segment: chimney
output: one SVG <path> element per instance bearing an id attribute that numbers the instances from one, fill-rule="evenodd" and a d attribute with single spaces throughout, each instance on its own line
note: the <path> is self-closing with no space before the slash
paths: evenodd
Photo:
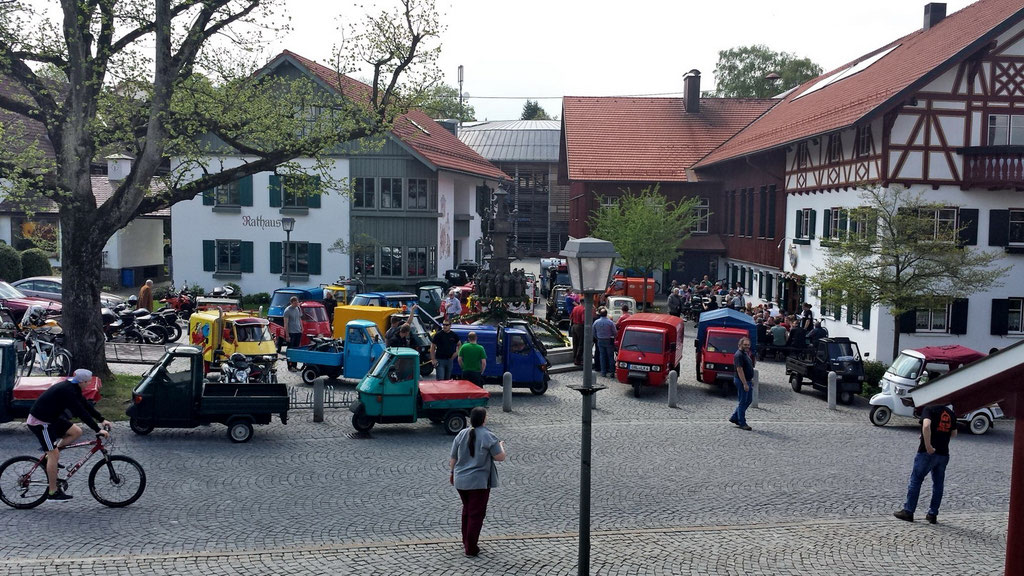
<path id="1" fill-rule="evenodd" d="M 699 113 L 700 101 L 700 74 L 699 70 L 693 69 L 684 76 L 684 107 L 686 112 L 692 114 Z"/>
<path id="2" fill-rule="evenodd" d="M 436 119 L 435 121 L 448 131 L 454 135 L 458 136 L 459 119 Z"/>
<path id="3" fill-rule="evenodd" d="M 946 3 L 940 3 L 932 2 L 924 6 L 924 19 L 923 30 L 927 30 L 934 26 L 946 17 Z"/>
<path id="4" fill-rule="evenodd" d="M 114 154 L 104 158 L 107 160 L 108 178 L 111 182 L 123 181 L 129 174 L 131 170 L 133 158 L 131 156 L 120 154 Z"/>

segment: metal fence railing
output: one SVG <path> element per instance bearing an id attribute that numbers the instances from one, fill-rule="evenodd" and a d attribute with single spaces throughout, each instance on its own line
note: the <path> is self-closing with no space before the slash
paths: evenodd
<path id="1" fill-rule="evenodd" d="M 346 390 L 337 390 L 333 385 L 324 385 L 324 408 L 348 408 L 350 404 L 356 400 L 356 395 L 354 391 Z M 303 389 L 292 387 L 289 391 L 290 410 L 312 410 L 314 407 L 314 391 L 311 389 Z"/>

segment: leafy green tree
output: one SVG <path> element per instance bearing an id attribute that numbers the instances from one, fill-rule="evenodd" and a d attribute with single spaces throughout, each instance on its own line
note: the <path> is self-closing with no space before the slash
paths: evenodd
<path id="1" fill-rule="evenodd" d="M 718 62 L 714 71 L 716 82 L 715 95 L 721 97 L 736 97 L 769 98 L 804 82 L 821 74 L 822 68 L 807 58 L 799 58 L 794 54 L 783 52 L 776 52 L 763 45 L 753 45 L 734 48 L 720 51 Z M 778 79 L 767 78 L 772 74 L 777 74 Z"/>
<path id="2" fill-rule="evenodd" d="M 108 239 L 138 216 L 193 198 L 202 191 L 261 171 L 297 172 L 296 158 L 315 158 L 321 178 L 328 179 L 329 154 L 341 143 L 357 139 L 378 141 L 403 103 L 402 95 L 416 92 L 412 85 L 435 78 L 439 46 L 431 46 L 441 28 L 432 0 L 397 0 L 398 7 L 352 25 L 335 66 L 344 73 L 370 77 L 369 89 L 345 82 L 342 96 L 322 89 L 314 81 L 255 74 L 258 59 L 277 23 L 288 22 L 284 0 L 60 0 L 57 21 L 35 0 L 0 1 L 0 79 L 11 88 L 0 92 L 0 177 L 7 199 L 49 199 L 58 205 L 61 228 L 62 270 L 65 293 L 63 324 L 77 366 L 107 373 L 99 300 L 102 251 Z M 126 152 L 135 158 L 131 171 L 107 200 L 98 206 L 90 184 L 90 163 L 111 149 Z M 250 160 L 239 167 L 211 173 L 205 163 L 210 154 L 227 152 L 242 153 Z M 178 163 L 170 176 L 161 176 L 161 167 L 170 156 Z"/>
<path id="3" fill-rule="evenodd" d="M 944 206 L 928 202 L 922 192 L 914 193 L 905 187 L 895 186 L 887 188 L 864 188 L 861 192 L 862 206 L 852 209 L 845 215 L 849 232 L 842 233 L 839 239 L 823 244 L 827 252 L 824 265 L 818 268 L 810 281 L 837 304 L 844 293 L 846 302 L 861 306 L 878 305 L 886 308 L 893 319 L 893 359 L 900 351 L 899 316 L 916 308 L 946 305 L 953 299 L 974 294 L 979 286 L 998 287 L 1009 268 L 993 266 L 1002 254 L 961 245 L 960 237 L 965 229 L 951 225 L 943 226 L 935 213 Z"/>
<path id="4" fill-rule="evenodd" d="M 344 238 L 337 238 L 328 249 L 329 252 L 344 254 L 348 254 L 352 259 L 358 255 L 369 250 L 373 250 L 380 244 L 375 238 L 365 233 L 357 233 L 352 235 L 352 239 L 348 241 Z M 365 281 L 367 270 L 367 262 L 362 262 L 358 268 L 360 278 L 365 288 Z M 353 263 L 353 269 L 357 268 Z"/>
<path id="5" fill-rule="evenodd" d="M 456 119 L 463 122 L 475 121 L 475 109 L 471 105 L 464 101 L 460 104 L 458 89 L 442 83 L 428 87 L 413 96 L 409 106 L 419 108 L 434 119 Z"/>
<path id="6" fill-rule="evenodd" d="M 673 203 L 660 193 L 660 185 L 656 184 L 645 188 L 638 194 L 633 194 L 629 188 L 625 189 L 616 204 L 607 204 L 600 198 L 601 207 L 593 212 L 589 221 L 594 236 L 612 242 L 621 257 L 620 262 L 626 267 L 641 270 L 645 277 L 662 264 L 677 257 L 684 241 L 690 236 L 697 217 L 696 207 L 701 199 L 692 198 Z"/>
<path id="7" fill-rule="evenodd" d="M 521 116 L 521 120 L 550 120 L 552 119 L 544 109 L 540 106 L 538 101 L 527 100 L 523 108 Z"/>

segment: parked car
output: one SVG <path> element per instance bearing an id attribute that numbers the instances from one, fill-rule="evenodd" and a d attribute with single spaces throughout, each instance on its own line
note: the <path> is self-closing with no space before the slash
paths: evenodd
<path id="1" fill-rule="evenodd" d="M 22 318 L 28 309 L 33 306 L 39 306 L 43 307 L 48 315 L 56 315 L 61 313 L 61 304 L 50 299 L 27 296 L 19 290 L 7 282 L 0 281 L 0 304 L 8 309 L 12 320 L 16 323 L 21 323 Z"/>
<path id="2" fill-rule="evenodd" d="M 633 386 L 634 397 L 640 397 L 642 386 L 661 386 L 665 384 L 668 372 L 672 370 L 678 370 L 681 359 L 684 334 L 684 323 L 681 318 L 665 314 L 639 313 L 630 316 L 619 323 L 616 341 L 616 378 L 619 382 Z"/>
<path id="3" fill-rule="evenodd" d="M 10 284 L 27 296 L 47 299 L 60 302 L 62 298 L 62 278 L 58 276 L 36 276 L 18 280 Z M 100 297 L 102 307 L 112 308 L 126 300 L 122 297 L 108 292 L 101 292 Z"/>

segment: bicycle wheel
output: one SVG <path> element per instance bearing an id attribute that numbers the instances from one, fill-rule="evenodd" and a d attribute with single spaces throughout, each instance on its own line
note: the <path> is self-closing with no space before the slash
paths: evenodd
<path id="1" fill-rule="evenodd" d="M 33 370 L 35 362 L 35 351 L 30 348 L 26 350 L 20 370 L 21 376 L 30 376 Z"/>
<path id="2" fill-rule="evenodd" d="M 45 372 L 50 376 L 55 375 L 68 377 L 72 375 L 73 370 L 72 359 L 70 353 L 64 350 L 58 350 L 53 357 L 52 355 L 51 365 Z"/>
<path id="3" fill-rule="evenodd" d="M 91 494 L 99 502 L 109 507 L 124 507 L 136 501 L 142 494 L 146 485 L 146 478 L 144 470 L 138 462 L 129 457 L 121 455 L 111 455 L 106 459 L 99 462 L 94 466 L 90 473 L 88 482 Z"/>
<path id="4" fill-rule="evenodd" d="M 0 466 L 0 499 L 6 504 L 17 509 L 29 509 L 37 506 L 47 499 L 48 487 L 45 469 L 42 465 L 38 465 L 39 459 L 29 456 L 19 456 L 9 459 Z"/>

